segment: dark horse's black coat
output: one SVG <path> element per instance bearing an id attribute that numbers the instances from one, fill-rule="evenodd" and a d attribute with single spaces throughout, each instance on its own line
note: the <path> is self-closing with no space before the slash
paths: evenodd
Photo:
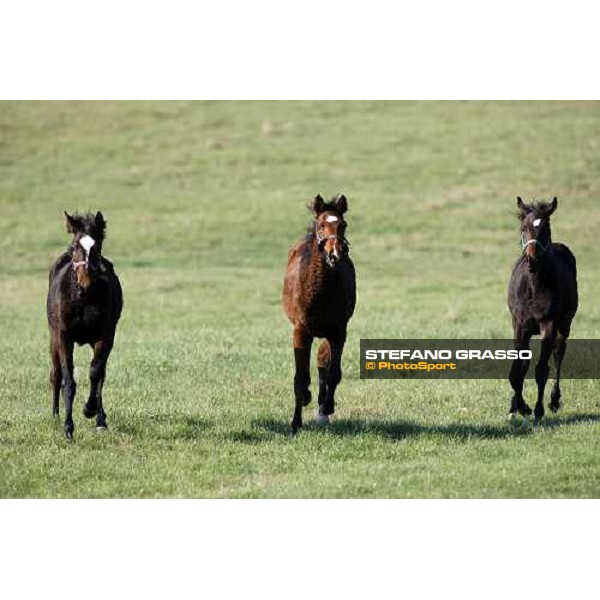
<path id="1" fill-rule="evenodd" d="M 112 263 L 101 255 L 106 224 L 101 213 L 94 215 L 66 215 L 68 232 L 73 233 L 73 241 L 67 252 L 57 259 L 50 269 L 47 303 L 47 314 L 51 337 L 50 352 L 52 361 L 51 382 L 53 389 L 53 414 L 58 415 L 60 390 L 62 384 L 66 411 L 65 432 L 68 439 L 72 439 L 74 427 L 72 416 L 72 407 L 76 389 L 76 383 L 73 376 L 73 356 L 74 344 L 89 345 L 93 348 L 94 353 L 90 368 L 90 396 L 82 411 L 87 418 L 96 417 L 97 430 L 106 429 L 106 415 L 103 408 L 102 393 L 107 361 L 113 346 L 116 329 L 123 307 L 122 289 Z"/>
<path id="2" fill-rule="evenodd" d="M 550 203 L 539 203 L 528 205 L 518 198 L 519 217 L 521 224 L 523 254 L 514 266 L 508 289 L 508 304 L 512 317 L 515 345 L 515 349 L 528 349 L 531 337 L 540 333 L 542 340 L 541 351 L 535 374 L 538 391 L 538 397 L 535 409 L 535 418 L 540 420 L 544 416 L 543 395 L 549 372 L 548 359 L 553 352 L 556 366 L 556 379 L 551 395 L 550 410 L 557 411 L 560 406 L 560 371 L 566 348 L 566 341 L 570 334 L 571 324 L 578 307 L 577 273 L 575 257 L 565 244 L 551 242 L 550 216 L 557 208 L 557 198 Z M 510 409 L 510 415 L 517 413 L 528 415 L 532 412 L 522 397 L 523 385 L 530 361 L 518 359 L 512 365 L 509 379 L 514 392 Z"/>

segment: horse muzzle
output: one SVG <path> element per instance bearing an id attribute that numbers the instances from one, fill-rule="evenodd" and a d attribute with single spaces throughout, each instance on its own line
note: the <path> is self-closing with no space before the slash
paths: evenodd
<path id="1" fill-rule="evenodd" d="M 523 243 L 522 247 L 525 253 L 529 259 L 535 259 L 536 255 L 536 248 L 538 241 L 534 238 L 532 238 Z"/>
<path id="2" fill-rule="evenodd" d="M 328 267 L 333 268 L 337 265 L 341 257 L 341 255 L 335 250 L 325 254 L 325 260 Z"/>
<path id="3" fill-rule="evenodd" d="M 78 286 L 83 290 L 87 290 L 90 286 L 92 282 L 91 269 L 88 261 L 84 260 L 82 261 L 73 261 L 72 266 L 76 276 Z"/>
<path id="4" fill-rule="evenodd" d="M 549 245 L 545 245 L 535 238 L 532 238 L 528 240 L 523 239 L 521 245 L 527 259 L 530 272 L 535 272 L 538 267 L 539 259 L 546 251 Z"/>

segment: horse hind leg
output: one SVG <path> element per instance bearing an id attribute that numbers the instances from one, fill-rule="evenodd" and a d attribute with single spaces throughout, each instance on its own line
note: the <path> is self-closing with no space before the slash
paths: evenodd
<path id="1" fill-rule="evenodd" d="M 551 394 L 551 401 L 549 407 L 552 412 L 557 412 L 561 405 L 560 401 L 561 397 L 560 380 L 561 368 L 564 356 L 566 352 L 566 339 L 559 334 L 553 353 L 556 370 L 556 379 Z"/>
<path id="2" fill-rule="evenodd" d="M 72 416 L 72 409 L 76 391 L 76 384 L 73 373 L 73 342 L 62 338 L 60 345 L 60 357 L 61 369 L 64 381 L 63 393 L 65 402 L 65 420 L 64 425 L 66 438 L 70 441 L 73 439 L 74 424 Z"/>
<path id="3" fill-rule="evenodd" d="M 542 338 L 540 355 L 538 363 L 536 367 L 535 376 L 538 389 L 538 397 L 534 412 L 535 421 L 540 421 L 544 416 L 545 412 L 543 402 L 543 396 L 549 373 L 549 361 L 554 345 L 554 338 L 551 331 L 546 337 Z"/>
<path id="4" fill-rule="evenodd" d="M 316 422 L 320 424 L 325 424 L 329 422 L 329 416 L 324 414 L 322 409 L 326 402 L 327 398 L 327 383 L 329 367 L 331 362 L 331 347 L 328 340 L 324 338 L 319 347 L 317 357 L 317 362 L 319 383 L 318 404 L 318 410 L 316 418 Z"/>

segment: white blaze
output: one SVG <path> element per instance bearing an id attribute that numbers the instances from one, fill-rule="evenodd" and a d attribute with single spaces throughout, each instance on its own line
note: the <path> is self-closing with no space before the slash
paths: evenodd
<path id="1" fill-rule="evenodd" d="M 330 215 L 326 217 L 326 221 L 329 222 L 334 222 L 338 221 L 338 217 L 333 215 Z"/>
<path id="2" fill-rule="evenodd" d="M 539 218 L 537 219 L 535 219 L 533 223 L 534 227 L 538 227 L 540 225 L 541 221 L 541 219 Z"/>
<path id="3" fill-rule="evenodd" d="M 85 251 L 88 256 L 91 249 L 95 244 L 95 240 L 90 236 L 88 235 L 84 235 L 79 241 L 80 245 L 84 248 Z"/>

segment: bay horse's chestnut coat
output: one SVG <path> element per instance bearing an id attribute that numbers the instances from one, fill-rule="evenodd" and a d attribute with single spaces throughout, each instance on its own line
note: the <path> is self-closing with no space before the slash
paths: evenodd
<path id="1" fill-rule="evenodd" d="M 356 297 L 355 270 L 349 255 L 349 245 L 345 237 L 346 223 L 343 217 L 347 210 L 347 198 L 341 194 L 327 203 L 319 194 L 309 206 L 315 216 L 305 239 L 290 248 L 283 290 L 283 308 L 293 327 L 293 339 L 295 362 L 294 390 L 295 396 L 295 408 L 291 426 L 292 433 L 296 433 L 302 426 L 302 407 L 308 405 L 311 400 L 310 383 L 310 360 L 311 348 L 314 337 L 325 338 L 319 347 L 317 361 L 319 376 L 318 417 L 319 422 L 326 422 L 335 409 L 335 390 L 341 379 L 341 359 L 346 338 L 347 325 L 354 312 Z"/>

